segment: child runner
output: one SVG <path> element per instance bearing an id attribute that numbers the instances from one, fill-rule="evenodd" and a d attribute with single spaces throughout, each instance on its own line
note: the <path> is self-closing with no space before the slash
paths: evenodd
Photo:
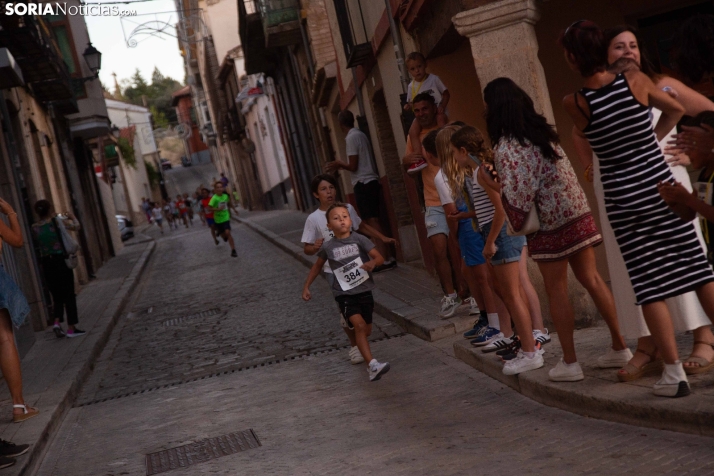
<path id="1" fill-rule="evenodd" d="M 446 113 L 446 108 L 450 98 L 450 94 L 446 87 L 437 75 L 426 73 L 426 58 L 420 52 L 412 52 L 407 56 L 406 63 L 409 72 L 413 79 L 408 86 L 408 101 L 404 108 L 406 110 L 411 110 L 414 98 L 421 93 L 427 93 L 433 96 L 437 107 L 437 123 L 439 127 L 445 126 L 448 120 Z M 409 130 L 409 139 L 412 145 L 412 149 L 417 151 L 421 149 L 420 135 L 423 129 L 415 118 Z M 415 173 L 421 170 L 427 166 L 427 162 L 423 160 L 412 165 L 407 169 L 408 173 Z"/>
<path id="2" fill-rule="evenodd" d="M 188 212 L 188 207 L 187 207 L 184 199 L 181 194 L 177 194 L 177 197 L 175 203 L 176 208 L 178 211 L 180 220 L 184 223 L 185 227 L 188 228 L 188 218 L 187 220 Z"/>
<path id="3" fill-rule="evenodd" d="M 172 221 L 173 225 L 175 229 L 178 229 L 179 217 L 179 211 L 175 201 L 171 200 L 169 200 L 169 205 L 171 213 Z"/>
<path id="4" fill-rule="evenodd" d="M 204 226 L 206 225 L 205 218 L 203 211 L 203 207 L 201 201 L 201 194 L 198 192 L 194 192 L 192 199 L 192 212 L 194 216 L 198 216 Z"/>
<path id="5" fill-rule="evenodd" d="M 187 214 L 188 220 L 191 226 L 193 226 L 193 222 L 194 212 L 193 208 L 194 200 L 190 197 L 188 193 L 184 193 L 183 195 L 183 199 L 187 210 Z"/>
<path id="6" fill-rule="evenodd" d="M 220 244 L 216 237 L 215 223 L 214 218 L 214 214 L 209 205 L 210 201 L 212 197 L 210 190 L 206 188 L 202 188 L 202 197 L 200 201 L 207 226 L 208 226 L 211 232 L 211 235 L 214 241 L 215 245 Z"/>
<path id="7" fill-rule="evenodd" d="M 174 225 L 173 214 L 171 205 L 169 201 L 164 200 L 163 203 L 163 214 L 166 219 L 169 226 L 169 230 L 172 230 Z"/>
<path id="8" fill-rule="evenodd" d="M 209 202 L 209 206 L 214 214 L 214 225 L 216 234 L 222 237 L 224 241 L 228 242 L 231 248 L 231 257 L 237 257 L 234 241 L 231 232 L 230 221 L 231 217 L 229 208 L 233 210 L 237 215 L 238 213 L 233 205 L 232 200 L 229 194 L 225 192 L 223 184 L 220 180 L 214 183 L 214 194 Z"/>
<path id="9" fill-rule="evenodd" d="M 515 358 L 506 362 L 503 368 L 504 375 L 513 375 L 542 367 L 544 363 L 541 353 L 537 350 L 527 303 L 520 281 L 519 262 L 526 241 L 524 236 L 510 236 L 506 234 L 505 212 L 498 193 L 488 187 L 484 188 L 478 181 L 478 166 L 486 160 L 491 161 L 493 152 L 486 146 L 482 134 L 475 127 L 467 126 L 455 131 L 450 140 L 453 157 L 461 168 L 467 171 L 475 168 L 472 177 L 474 206 L 481 232 L 485 242 L 483 255 L 490 264 L 496 290 L 504 302 L 515 323 L 521 342 L 522 352 Z M 510 339 L 499 333 L 498 340 L 510 344 Z"/>
<path id="10" fill-rule="evenodd" d="M 311 256 L 317 254 L 325 241 L 331 240 L 334 236 L 327 223 L 326 212 L 329 207 L 334 204 L 337 193 L 337 183 L 335 177 L 329 174 L 316 175 L 311 182 L 311 190 L 314 197 L 320 201 L 319 208 L 309 215 L 306 221 L 301 241 L 304 245 L 304 253 Z M 346 204 L 352 223 L 353 230 L 377 239 L 381 240 L 385 243 L 399 245 L 396 240 L 383 235 L 360 219 L 352 205 Z M 350 341 L 351 345 L 349 357 L 352 364 L 359 364 L 364 362 L 356 343 L 354 331 L 348 325 L 347 321 L 342 320 L 342 326 Z M 322 269 L 331 287 L 335 278 L 327 262 Z"/>
<path id="11" fill-rule="evenodd" d="M 160 228 L 161 234 L 164 234 L 163 229 L 163 224 L 162 226 L 163 219 L 162 210 L 158 203 L 156 203 L 156 202 L 152 204 L 151 213 L 154 220 L 158 227 Z"/>
<path id="12" fill-rule="evenodd" d="M 312 298 L 309 288 L 327 262 L 335 277 L 332 283 L 332 290 L 343 318 L 354 332 L 358 348 L 365 361 L 369 362 L 368 369 L 370 382 L 378 380 L 390 369 L 389 363 L 380 363 L 372 356 L 368 340 L 372 327 L 372 318 L 374 303 L 372 292 L 374 282 L 370 273 L 375 267 L 381 265 L 384 261 L 372 242 L 365 237 L 352 231 L 352 222 L 347 204 L 335 203 L 326 210 L 328 228 L 335 237 L 323 243 L 318 253 L 318 259 L 311 269 L 303 289 L 302 297 L 306 302 Z"/>

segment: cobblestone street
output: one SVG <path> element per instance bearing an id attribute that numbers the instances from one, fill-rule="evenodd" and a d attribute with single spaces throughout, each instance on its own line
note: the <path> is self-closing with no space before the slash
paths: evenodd
<path id="1" fill-rule="evenodd" d="M 316 282 L 311 303 L 302 303 L 299 294 L 307 269 L 243 225 L 233 226 L 240 257 L 230 258 L 226 244 L 214 245 L 206 228 L 196 226 L 160 235 L 155 227 L 146 233 L 157 239 L 157 247 L 126 315 L 121 318 L 94 371 L 45 456 L 39 475 L 110 476 L 147 474 L 145 455 L 236 431 L 253 429 L 263 446 L 165 473 L 170 474 L 506 474 L 511 472 L 561 474 L 712 474 L 714 470 L 714 441 L 706 438 L 588 419 L 535 403 L 455 359 L 449 342 L 431 343 L 401 334 L 401 330 L 378 316 L 373 336 L 375 357 L 392 362 L 392 371 L 379 382 L 369 383 L 365 368 L 347 363 L 347 341 L 339 326 L 335 304 L 323 279 Z"/>

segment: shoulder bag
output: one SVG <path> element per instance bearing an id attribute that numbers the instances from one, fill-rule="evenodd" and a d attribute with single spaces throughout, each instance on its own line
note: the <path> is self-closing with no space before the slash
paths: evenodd
<path id="1" fill-rule="evenodd" d="M 78 265 L 78 260 L 77 253 L 79 250 L 79 246 L 76 241 L 69 233 L 62 222 L 62 220 L 55 217 L 53 220 L 57 232 L 59 243 L 62 248 L 66 266 L 70 269 L 75 269 Z"/>

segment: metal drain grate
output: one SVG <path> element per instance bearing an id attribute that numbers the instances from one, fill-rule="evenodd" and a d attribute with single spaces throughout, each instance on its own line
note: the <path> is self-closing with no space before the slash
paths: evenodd
<path id="1" fill-rule="evenodd" d="M 146 455 L 146 474 L 149 476 L 179 468 L 184 468 L 199 463 L 251 449 L 258 448 L 261 444 L 254 430 L 250 429 L 204 440 Z"/>
<path id="2" fill-rule="evenodd" d="M 186 321 L 195 319 L 199 318 L 203 318 L 213 316 L 220 314 L 220 308 L 209 309 L 209 310 L 187 316 L 180 317 L 167 320 L 163 322 L 163 326 L 172 326 L 177 325 Z"/>

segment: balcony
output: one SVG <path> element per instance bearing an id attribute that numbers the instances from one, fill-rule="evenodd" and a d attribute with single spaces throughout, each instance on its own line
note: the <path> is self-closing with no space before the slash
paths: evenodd
<path id="1" fill-rule="evenodd" d="M 239 32 L 241 39 L 241 43 L 245 58 L 245 64 L 246 74 L 268 73 L 272 72 L 275 67 L 275 57 L 274 53 L 266 48 L 265 34 L 261 17 L 260 3 L 256 0 L 238 0 L 239 16 Z"/>
<path id="2" fill-rule="evenodd" d="M 270 48 L 293 45 L 299 43 L 302 37 L 299 23 L 300 19 L 300 10 L 298 0 L 259 0 L 260 7 L 263 24 L 266 43 L 266 47 Z"/>
<path id="3" fill-rule="evenodd" d="M 37 100 L 42 103 L 57 102 L 58 109 L 65 113 L 78 112 L 69 72 L 57 45 L 53 40 L 47 25 L 39 18 L 28 15 L 24 16 L 0 16 L 0 47 L 7 48 L 15 59 L 21 70 L 26 83 Z"/>

